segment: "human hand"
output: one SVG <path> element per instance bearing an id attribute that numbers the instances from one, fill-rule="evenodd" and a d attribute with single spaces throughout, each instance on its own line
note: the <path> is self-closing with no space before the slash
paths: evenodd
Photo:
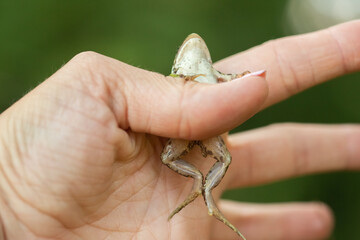
<path id="1" fill-rule="evenodd" d="M 218 69 L 227 72 L 267 69 L 267 80 L 254 76 L 231 82 L 211 86 L 184 81 L 139 69 L 94 53 L 84 53 L 77 56 L 56 73 L 6 111 L 0 115 L 0 145 L 1 183 L 0 214 L 7 239 L 186 239 L 235 239 L 236 235 L 224 225 L 209 216 L 200 198 L 167 223 L 167 216 L 187 194 L 192 182 L 168 170 L 159 159 L 165 138 L 201 139 L 223 133 L 241 123 L 260 110 L 314 85 L 360 68 L 358 36 L 360 25 L 357 21 L 312 34 L 282 39 L 266 43 L 218 63 Z M 358 127 L 349 125 L 341 126 L 287 125 L 272 126 L 229 136 L 229 149 L 233 156 L 233 162 L 225 178 L 213 193 L 218 198 L 225 189 L 247 185 L 257 184 L 306 173 L 348 168 L 358 169 L 360 152 L 355 147 L 359 140 Z M 258 205 L 220 201 L 220 206 L 225 216 L 249 239 L 319 239 L 327 236 L 332 229 L 332 217 L 330 211 L 324 205 L 316 203 L 275 205 Z"/>

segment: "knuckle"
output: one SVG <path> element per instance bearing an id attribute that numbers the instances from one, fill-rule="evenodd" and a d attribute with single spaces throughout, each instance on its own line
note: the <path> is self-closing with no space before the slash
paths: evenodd
<path id="1" fill-rule="evenodd" d="M 104 56 L 95 52 L 90 51 L 87 51 L 79 53 L 72 58 L 69 63 L 71 64 L 80 65 L 84 67 L 92 69 L 93 67 L 97 65 L 101 62 L 103 61 Z"/>
<path id="2" fill-rule="evenodd" d="M 83 81 L 87 85 L 89 84 L 98 87 L 105 81 L 103 81 L 109 74 L 109 72 L 113 72 L 113 68 L 111 66 L 111 61 L 105 56 L 95 52 L 90 51 L 86 51 L 77 54 L 69 61 L 66 67 L 72 73 L 74 77 Z"/>

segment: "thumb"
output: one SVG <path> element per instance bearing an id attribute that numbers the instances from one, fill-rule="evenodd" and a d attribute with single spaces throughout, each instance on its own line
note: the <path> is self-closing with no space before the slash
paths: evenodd
<path id="1" fill-rule="evenodd" d="M 255 74 L 226 83 L 211 85 L 177 79 L 134 67 L 113 59 L 95 53 L 87 52 L 78 55 L 65 66 L 62 71 L 80 71 L 90 79 L 88 88 L 94 87 L 93 92 L 105 99 L 114 114 L 120 127 L 125 130 L 129 129 L 136 132 L 143 132 L 166 137 L 188 139 L 201 139 L 220 134 L 228 131 L 248 119 L 260 109 L 268 94 L 267 84 L 264 78 L 264 74 L 259 76 Z"/>

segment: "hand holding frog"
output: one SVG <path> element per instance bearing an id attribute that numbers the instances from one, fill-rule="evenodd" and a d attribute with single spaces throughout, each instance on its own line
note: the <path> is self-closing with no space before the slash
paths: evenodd
<path id="1" fill-rule="evenodd" d="M 223 72 L 235 72 L 267 70 L 266 80 L 260 76 L 254 76 L 216 85 L 208 85 L 181 80 L 142 70 L 94 53 L 80 54 L 47 80 L 0 115 L 0 162 L 1 166 L 0 199 L 0 212 L 3 233 L 9 239 L 169 239 L 235 239 L 236 235 L 221 223 L 208 216 L 202 201 L 197 201 L 185 208 L 168 223 L 167 216 L 187 195 L 192 182 L 177 175 L 162 165 L 159 157 L 165 142 L 165 138 L 202 139 L 221 134 L 241 123 L 260 110 L 307 88 L 340 75 L 360 69 L 359 42 L 360 22 L 350 22 L 324 31 L 272 41 L 219 62 L 216 67 Z M 360 127 L 353 125 L 325 126 L 311 125 L 280 124 L 230 136 L 228 148 L 233 157 L 232 165 L 224 179 L 213 193 L 216 201 L 224 189 L 268 182 L 300 174 L 348 168 L 360 169 L 360 153 L 356 146 L 360 140 Z M 249 240 L 264 239 L 320 239 L 329 234 L 332 226 L 332 215 L 325 206 L 317 203 L 260 205 L 220 201 L 219 206 L 223 213 Z"/>

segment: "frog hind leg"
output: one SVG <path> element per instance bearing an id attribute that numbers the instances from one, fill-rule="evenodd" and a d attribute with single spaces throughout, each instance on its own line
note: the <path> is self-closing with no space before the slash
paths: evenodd
<path id="1" fill-rule="evenodd" d="M 167 143 L 161 155 L 162 162 L 169 167 L 169 168 L 183 176 L 188 177 L 193 177 L 194 181 L 192 189 L 190 193 L 184 201 L 169 215 L 168 220 L 169 220 L 176 214 L 193 201 L 200 195 L 202 194 L 202 188 L 204 179 L 202 173 L 193 165 L 180 158 L 185 155 L 192 149 L 195 144 L 195 141 L 188 141 L 177 139 L 170 139 Z"/>
<path id="2" fill-rule="evenodd" d="M 208 155 L 214 158 L 216 161 L 206 176 L 204 185 L 203 190 L 203 194 L 208 210 L 209 215 L 215 217 L 238 234 L 242 239 L 246 240 L 245 238 L 235 226 L 230 223 L 220 211 L 216 205 L 213 197 L 211 191 L 220 183 L 224 176 L 231 162 L 231 156 L 221 136 L 217 137 L 211 138 L 202 142 L 202 144 L 200 145 L 202 153 L 206 156 Z"/>

